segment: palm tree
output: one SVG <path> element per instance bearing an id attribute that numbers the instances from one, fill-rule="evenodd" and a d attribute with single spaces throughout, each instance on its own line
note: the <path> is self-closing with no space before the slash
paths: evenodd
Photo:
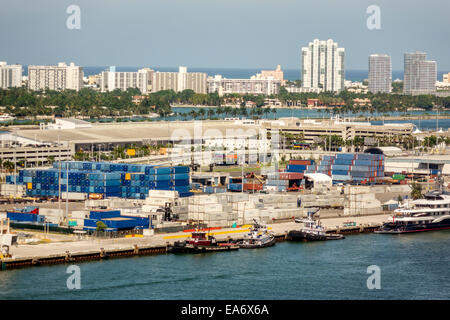
<path id="1" fill-rule="evenodd" d="M 213 117 L 216 112 L 215 113 L 214 109 L 210 108 L 207 110 L 208 118 L 211 119 Z"/>
<path id="2" fill-rule="evenodd" d="M 4 168 L 9 172 L 13 171 L 15 167 L 14 163 L 8 160 L 7 160 L 3 162 L 3 168 Z"/>
<path id="3" fill-rule="evenodd" d="M 199 110 L 199 114 L 202 119 L 203 119 L 206 113 L 205 108 L 204 110 L 203 108 Z"/>
<path id="4" fill-rule="evenodd" d="M 194 121 L 197 117 L 198 115 L 198 114 L 193 108 L 189 113 L 191 116 Z"/>

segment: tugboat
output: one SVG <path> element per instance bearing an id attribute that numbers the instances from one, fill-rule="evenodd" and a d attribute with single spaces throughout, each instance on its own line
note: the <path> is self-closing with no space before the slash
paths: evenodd
<path id="1" fill-rule="evenodd" d="M 238 250 L 239 246 L 235 244 L 229 243 L 218 243 L 215 237 L 209 235 L 204 231 L 195 230 L 197 231 L 192 232 L 192 238 L 184 241 L 176 241 L 173 246 L 168 246 L 167 252 L 174 253 L 203 253 L 210 252 L 225 251 Z"/>
<path id="2" fill-rule="evenodd" d="M 321 209 L 316 209 L 308 211 L 306 219 L 295 219 L 295 223 L 303 223 L 304 227 L 299 230 L 293 230 L 288 233 L 287 239 L 293 241 L 315 241 L 336 240 L 340 240 L 346 238 L 340 234 L 327 234 L 324 227 L 323 227 L 314 220 L 314 214 L 318 212 Z"/>
<path id="3" fill-rule="evenodd" d="M 269 247 L 275 245 L 276 241 L 274 235 L 269 232 L 266 226 L 260 224 L 253 218 L 254 223 L 246 239 L 238 243 L 239 247 L 245 249 L 251 249 Z"/>

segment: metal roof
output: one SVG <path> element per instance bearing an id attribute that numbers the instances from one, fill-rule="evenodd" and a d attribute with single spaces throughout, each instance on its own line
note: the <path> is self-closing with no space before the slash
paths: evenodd
<path id="1" fill-rule="evenodd" d="M 169 138 L 176 140 L 182 140 L 188 138 L 194 139 L 217 138 L 243 138 L 255 136 L 259 133 L 260 129 L 258 126 L 248 125 L 239 125 L 224 121 L 211 121 L 203 122 L 181 121 L 175 121 L 171 122 L 150 122 L 128 123 L 93 124 L 91 128 L 84 128 L 60 130 L 21 130 L 17 131 L 17 136 L 45 142 L 69 141 L 76 144 L 79 143 L 90 144 L 139 142 L 147 139 L 152 140 L 166 140 Z"/>
<path id="2" fill-rule="evenodd" d="M 321 182 L 332 182 L 332 178 L 329 176 L 325 174 L 321 173 L 306 173 L 308 174 L 304 174 L 304 176 L 314 181 Z"/>

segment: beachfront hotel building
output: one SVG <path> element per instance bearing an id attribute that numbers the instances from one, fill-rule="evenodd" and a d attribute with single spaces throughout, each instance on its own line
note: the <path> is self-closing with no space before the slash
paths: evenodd
<path id="1" fill-rule="evenodd" d="M 207 73 L 191 72 L 187 72 L 187 68 L 181 65 L 178 72 L 154 72 L 152 80 L 152 92 L 156 92 L 164 90 L 173 90 L 176 92 L 181 92 L 187 89 L 193 90 L 196 94 L 197 93 L 207 94 Z"/>
<path id="2" fill-rule="evenodd" d="M 5 89 L 15 87 L 21 87 L 22 83 L 22 66 L 20 65 L 9 65 L 5 62 L 4 61 L 0 61 L 0 88 Z"/>
<path id="3" fill-rule="evenodd" d="M 385 54 L 373 54 L 369 56 L 369 66 L 368 87 L 368 91 L 374 93 L 390 93 L 392 90 L 392 72 L 391 57 Z"/>
<path id="4" fill-rule="evenodd" d="M 274 70 L 262 70 L 261 73 L 257 74 L 256 77 L 262 79 L 266 79 L 270 77 L 272 77 L 276 80 L 279 80 L 282 86 L 284 86 L 286 82 L 286 80 L 284 80 L 284 73 L 282 70 L 280 65 L 277 65 L 276 69 Z"/>
<path id="5" fill-rule="evenodd" d="M 450 72 L 446 74 L 443 74 L 443 82 L 446 83 L 450 83 Z"/>
<path id="6" fill-rule="evenodd" d="M 34 91 L 39 90 L 65 90 L 67 89 L 79 91 L 83 86 L 83 77 L 84 75 L 83 68 L 75 65 L 73 62 L 68 65 L 64 63 L 58 63 L 58 66 L 28 66 L 28 85 L 29 89 Z"/>
<path id="7" fill-rule="evenodd" d="M 345 48 L 339 48 L 337 43 L 330 39 L 326 41 L 321 41 L 316 39 L 307 46 L 302 48 L 302 67 L 301 71 L 302 75 L 302 86 L 305 88 L 323 89 L 325 91 L 329 91 L 338 92 L 344 89 L 345 72 L 344 67 Z"/>
<path id="8" fill-rule="evenodd" d="M 101 74 L 101 83 L 100 87 L 102 92 L 113 91 L 117 89 L 125 91 L 129 88 L 135 88 L 139 89 L 141 93 L 147 93 L 149 84 L 148 75 L 148 69 L 141 69 L 136 72 L 117 72 L 115 66 L 111 66 L 109 71 L 103 71 Z"/>
<path id="9" fill-rule="evenodd" d="M 225 94 L 233 94 L 231 93 L 242 94 L 267 95 L 278 94 L 281 85 L 281 81 L 271 76 L 265 77 L 252 76 L 250 79 L 231 79 L 225 78 L 220 75 L 216 75 L 213 77 L 208 77 L 207 81 L 208 89 L 208 93 L 212 93 L 217 92 L 221 97 Z"/>
<path id="10" fill-rule="evenodd" d="M 413 53 L 404 53 L 404 85 L 403 92 L 406 94 L 431 94 L 436 92 L 437 70 L 436 61 L 426 61 L 426 53 L 418 52 Z"/>

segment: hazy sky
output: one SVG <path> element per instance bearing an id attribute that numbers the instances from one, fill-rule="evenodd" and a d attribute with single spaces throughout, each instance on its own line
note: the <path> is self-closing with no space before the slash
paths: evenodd
<path id="1" fill-rule="evenodd" d="M 331 38 L 346 50 L 345 69 L 367 69 L 368 56 L 372 53 L 385 53 L 391 55 L 394 70 L 403 70 L 403 53 L 413 51 L 426 51 L 428 59 L 437 61 L 438 70 L 450 72 L 450 1 L 444 0 L 220 0 L 0 0 L 0 60 L 26 65 L 33 64 L 55 64 L 59 61 L 73 62 L 82 66 L 105 66 L 109 65 L 126 66 L 173 67 L 181 65 L 191 67 L 205 67 L 272 68 L 279 64 L 285 69 L 300 69 L 300 49 L 316 38 L 323 40 Z M 73 4 L 81 8 L 81 30 L 70 30 L 66 27 L 67 7 Z M 368 15 L 365 11 L 369 5 L 378 5 L 381 10 L 381 30 L 369 30 L 366 25 Z"/>

